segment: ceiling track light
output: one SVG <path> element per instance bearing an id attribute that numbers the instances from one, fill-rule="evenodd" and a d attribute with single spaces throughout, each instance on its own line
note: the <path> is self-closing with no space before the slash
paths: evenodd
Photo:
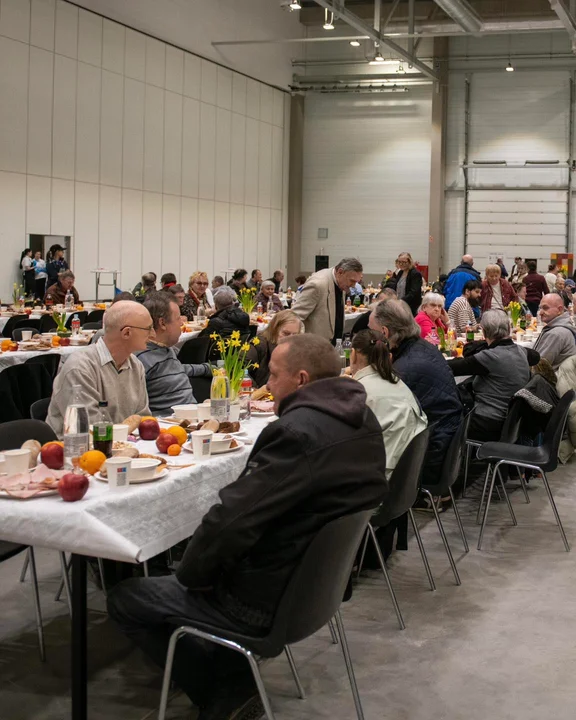
<path id="1" fill-rule="evenodd" d="M 351 40 L 349 44 L 353 47 L 358 47 L 360 46 L 360 42 L 357 40 Z"/>
<path id="2" fill-rule="evenodd" d="M 515 69 L 511 63 L 512 62 L 509 62 L 505 69 L 506 69 L 507 72 L 514 72 L 515 70 Z"/>
<path id="3" fill-rule="evenodd" d="M 297 0 L 291 1 L 289 6 L 291 10 L 300 10 L 302 6 L 301 5 Z"/>
<path id="4" fill-rule="evenodd" d="M 334 30 L 334 13 L 325 8 L 325 14 L 323 29 L 328 30 Z"/>

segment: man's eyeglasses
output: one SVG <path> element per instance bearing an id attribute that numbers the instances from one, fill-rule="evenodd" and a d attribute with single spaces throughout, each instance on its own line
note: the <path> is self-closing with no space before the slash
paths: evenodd
<path id="1" fill-rule="evenodd" d="M 146 331 L 149 333 L 153 331 L 153 323 L 152 325 L 145 327 L 127 325 L 122 327 L 121 331 L 125 329 L 126 328 L 138 329 Z"/>

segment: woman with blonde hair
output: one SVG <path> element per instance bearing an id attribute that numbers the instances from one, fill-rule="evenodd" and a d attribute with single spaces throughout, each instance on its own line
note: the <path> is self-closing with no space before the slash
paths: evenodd
<path id="1" fill-rule="evenodd" d="M 401 253 L 396 260 L 397 271 L 390 279 L 385 282 L 385 287 L 395 290 L 398 298 L 402 300 L 408 304 L 414 317 L 417 313 L 422 299 L 422 275 L 416 268 L 410 253 Z"/>
<path id="2" fill-rule="evenodd" d="M 247 354 L 247 359 L 259 366 L 249 371 L 256 387 L 261 387 L 267 384 L 269 376 L 269 363 L 272 352 L 281 341 L 290 336 L 302 333 L 304 326 L 299 317 L 292 310 L 283 310 L 275 314 L 265 331 L 259 337 L 259 344 L 252 346 Z"/>
<path id="3" fill-rule="evenodd" d="M 480 302 L 482 313 L 491 310 L 500 310 L 505 311 L 511 301 L 517 301 L 517 293 L 509 282 L 501 277 L 501 267 L 497 264 L 491 264 L 486 267 L 485 278 L 482 282 L 482 290 Z"/>
<path id="4" fill-rule="evenodd" d="M 197 271 L 189 277 L 189 287 L 181 307 L 181 313 L 186 316 L 189 321 L 193 319 L 193 316 L 198 314 L 198 309 L 201 305 L 207 312 L 212 309 L 207 297 L 206 293 L 209 286 L 209 282 L 207 274 L 202 271 Z"/>

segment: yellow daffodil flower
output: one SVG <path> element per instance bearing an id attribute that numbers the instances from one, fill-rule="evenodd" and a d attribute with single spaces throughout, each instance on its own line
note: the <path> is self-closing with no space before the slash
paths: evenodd
<path id="1" fill-rule="evenodd" d="M 237 330 L 232 332 L 231 337 L 234 340 L 238 340 L 240 337 L 240 331 Z"/>
<path id="2" fill-rule="evenodd" d="M 249 351 L 250 350 L 250 346 L 248 343 L 244 343 L 241 347 L 241 351 L 245 352 L 245 353 Z"/>
<path id="3" fill-rule="evenodd" d="M 258 369 L 260 367 L 258 363 L 253 363 L 252 366 L 253 369 Z"/>
<path id="4" fill-rule="evenodd" d="M 259 338 L 255 337 L 252 339 L 252 343 L 255 347 L 256 346 L 260 344 L 260 342 Z"/>
<path id="5" fill-rule="evenodd" d="M 210 335 L 210 339 L 215 340 L 219 339 L 218 338 L 218 334 L 217 333 L 213 333 Z"/>

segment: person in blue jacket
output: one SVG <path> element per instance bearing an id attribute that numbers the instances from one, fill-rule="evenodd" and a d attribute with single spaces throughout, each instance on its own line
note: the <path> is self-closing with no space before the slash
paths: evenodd
<path id="1" fill-rule="evenodd" d="M 462 257 L 462 261 L 460 265 L 450 271 L 444 287 L 445 303 L 446 310 L 448 310 L 452 302 L 462 294 L 464 286 L 469 280 L 474 280 L 479 281 L 481 278 L 480 274 L 473 266 L 474 258 L 467 254 Z"/>

